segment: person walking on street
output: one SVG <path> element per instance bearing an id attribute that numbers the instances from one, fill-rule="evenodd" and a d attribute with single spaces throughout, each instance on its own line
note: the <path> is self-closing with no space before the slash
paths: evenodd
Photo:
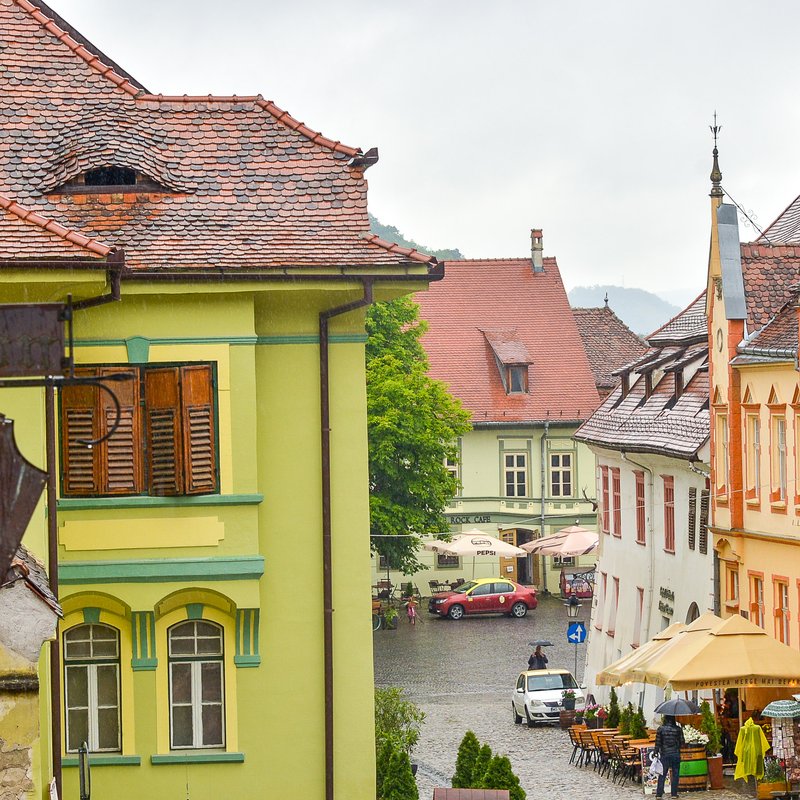
<path id="1" fill-rule="evenodd" d="M 659 776 L 656 791 L 656 798 L 662 798 L 664 794 L 664 786 L 666 776 L 669 770 L 670 777 L 671 797 L 678 797 L 678 789 L 680 762 L 680 749 L 684 742 L 683 730 L 677 724 L 674 716 L 666 715 L 663 724 L 657 729 L 654 751 L 656 756 L 660 758 L 664 770 Z"/>
<path id="2" fill-rule="evenodd" d="M 545 669 L 548 662 L 547 656 L 543 653 L 541 645 L 537 645 L 535 650 L 528 659 L 528 669 L 533 670 Z"/>

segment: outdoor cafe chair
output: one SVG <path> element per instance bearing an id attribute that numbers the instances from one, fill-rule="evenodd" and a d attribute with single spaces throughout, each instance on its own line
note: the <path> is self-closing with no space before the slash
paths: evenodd
<path id="1" fill-rule="evenodd" d="M 568 727 L 568 734 L 573 747 L 572 753 L 570 757 L 569 763 L 573 764 L 581 751 L 582 747 L 578 734 L 580 730 L 585 730 L 584 726 L 576 725 Z"/>
<path id="2" fill-rule="evenodd" d="M 578 731 L 578 735 L 580 740 L 582 749 L 580 757 L 578 761 L 578 766 L 585 766 L 592 763 L 593 756 L 597 751 L 597 747 L 593 738 L 591 730 L 586 729 Z"/>

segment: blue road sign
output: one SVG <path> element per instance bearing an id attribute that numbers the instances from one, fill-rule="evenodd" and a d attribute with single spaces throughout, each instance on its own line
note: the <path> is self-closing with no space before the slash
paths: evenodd
<path id="1" fill-rule="evenodd" d="M 580 644 L 585 641 L 587 634 L 586 628 L 583 622 L 578 621 L 568 624 L 567 636 L 568 642 L 575 644 Z"/>

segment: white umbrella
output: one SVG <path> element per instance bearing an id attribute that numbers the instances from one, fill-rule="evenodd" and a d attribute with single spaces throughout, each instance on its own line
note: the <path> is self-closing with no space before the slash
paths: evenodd
<path id="1" fill-rule="evenodd" d="M 438 553 L 447 554 L 447 550 L 451 543 L 443 540 L 434 539 L 423 543 L 423 548 Z"/>
<path id="2" fill-rule="evenodd" d="M 586 554 L 591 552 L 597 548 L 599 541 L 599 537 L 597 533 L 584 528 L 578 525 L 574 525 L 560 530 L 552 535 L 524 543 L 521 548 L 532 554 L 545 555 L 574 556 Z"/>
<path id="3" fill-rule="evenodd" d="M 452 541 L 446 544 L 446 554 L 457 556 L 493 556 L 511 558 L 524 556 L 528 554 L 522 549 L 476 529 L 454 537 Z"/>

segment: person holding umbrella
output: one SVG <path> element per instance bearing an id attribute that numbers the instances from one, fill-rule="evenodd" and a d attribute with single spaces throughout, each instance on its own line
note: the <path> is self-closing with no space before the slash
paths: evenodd
<path id="1" fill-rule="evenodd" d="M 545 669 L 548 662 L 548 659 L 542 650 L 542 645 L 549 645 L 549 642 L 536 642 L 534 651 L 529 658 L 528 663 L 528 670 L 534 670 Z"/>
<path id="2" fill-rule="evenodd" d="M 664 718 L 664 723 L 657 729 L 654 751 L 661 761 L 663 769 L 659 776 L 656 791 L 656 798 L 663 798 L 665 780 L 668 770 L 670 775 L 671 796 L 677 798 L 680 766 L 680 750 L 684 742 L 683 730 L 677 724 L 674 716 L 667 714 Z"/>

